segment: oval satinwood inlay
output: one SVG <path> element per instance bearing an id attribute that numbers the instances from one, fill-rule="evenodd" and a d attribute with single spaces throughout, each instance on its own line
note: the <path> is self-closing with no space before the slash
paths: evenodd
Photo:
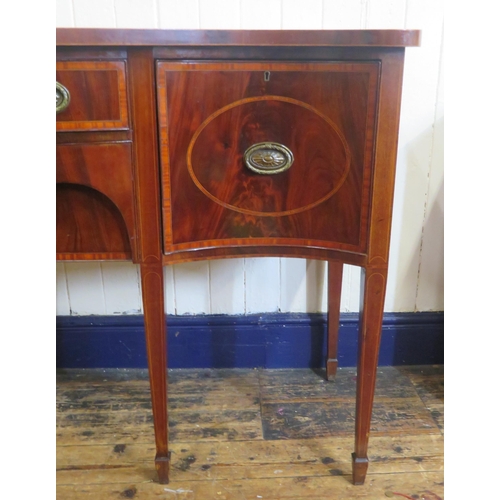
<path id="1" fill-rule="evenodd" d="M 243 213 L 259 216 L 282 216 L 309 210 L 331 197 L 343 184 L 349 171 L 351 155 L 345 138 L 331 119 L 305 102 L 278 96 L 264 96 L 240 100 L 222 108 L 208 117 L 194 133 L 187 151 L 187 164 L 190 176 L 197 187 L 213 201 L 227 208 Z"/>

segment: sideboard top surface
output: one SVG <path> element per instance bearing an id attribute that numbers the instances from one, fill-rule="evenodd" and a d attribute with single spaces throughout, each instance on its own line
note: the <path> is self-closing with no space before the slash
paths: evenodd
<path id="1" fill-rule="evenodd" d="M 417 30 L 182 30 L 138 29 L 69 28 L 56 28 L 56 45 L 61 46 L 193 46 L 201 45 L 206 46 L 312 46 L 379 47 L 402 47 L 419 46 L 421 32 Z"/>

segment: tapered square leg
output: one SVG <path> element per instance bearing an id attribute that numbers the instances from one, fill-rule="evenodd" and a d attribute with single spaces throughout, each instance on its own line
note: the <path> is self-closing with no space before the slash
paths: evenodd
<path id="1" fill-rule="evenodd" d="M 326 371 L 326 378 L 330 381 L 335 379 L 338 366 L 338 338 L 341 294 L 343 267 L 343 263 L 335 261 L 328 261 L 328 312 L 327 335 L 327 348 Z"/>
<path id="2" fill-rule="evenodd" d="M 375 386 L 382 324 L 387 272 L 387 268 L 376 268 L 368 267 L 361 273 L 361 288 L 362 292 L 360 312 L 360 320 L 358 346 L 358 356 L 356 402 L 355 439 L 355 449 L 353 455 L 353 484 L 364 484 L 368 466 L 368 458 L 367 453 Z"/>
<path id="3" fill-rule="evenodd" d="M 149 374 L 156 447 L 155 467 L 161 484 L 167 484 L 169 480 L 169 470 L 170 454 L 168 450 L 168 425 L 167 402 L 167 352 L 163 284 L 163 269 L 160 262 L 153 264 L 141 264 L 141 275 L 147 354 L 148 358 Z"/>

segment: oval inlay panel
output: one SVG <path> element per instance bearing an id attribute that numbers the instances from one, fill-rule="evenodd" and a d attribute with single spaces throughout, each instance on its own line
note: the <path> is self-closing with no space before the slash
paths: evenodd
<path id="1" fill-rule="evenodd" d="M 351 156 L 345 139 L 337 127 L 328 117 L 302 101 L 276 96 L 264 96 L 241 100 L 220 109 L 205 120 L 193 135 L 187 153 L 187 165 L 192 180 L 203 193 L 214 201 L 231 210 L 259 216 L 283 216 L 304 211 L 316 206 L 332 196 L 341 186 L 349 172 Z M 260 143 L 274 143 L 286 146 L 292 153 L 293 165 L 284 171 L 269 176 L 254 172 L 245 165 L 244 155 L 252 146 Z M 261 164 L 283 164 L 282 152 L 273 157 L 272 151 L 261 150 Z"/>

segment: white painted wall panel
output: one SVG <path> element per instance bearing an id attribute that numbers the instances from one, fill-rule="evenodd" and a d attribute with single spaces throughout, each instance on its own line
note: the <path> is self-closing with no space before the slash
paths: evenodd
<path id="1" fill-rule="evenodd" d="M 323 11 L 323 0 L 309 0 L 305 1 L 301 0 L 282 0 L 282 25 L 283 29 L 322 29 Z"/>
<path id="2" fill-rule="evenodd" d="M 280 258 L 247 258 L 245 261 L 245 313 L 250 314 L 264 312 L 278 312 L 280 296 Z"/>
<path id="3" fill-rule="evenodd" d="M 79 27 L 112 28 L 116 27 L 116 20 L 114 6 L 114 0 L 73 0 L 74 20 L 74 26 Z"/>
<path id="4" fill-rule="evenodd" d="M 245 259 L 237 258 L 239 259 L 215 260 L 209 262 L 210 276 L 210 297 L 211 305 L 210 312 L 213 314 L 245 314 Z"/>
<path id="5" fill-rule="evenodd" d="M 200 21 L 199 0 L 158 0 L 159 14 L 159 26 L 163 29 L 197 29 L 200 25 Z"/>
<path id="6" fill-rule="evenodd" d="M 361 268 L 357 266 L 345 265 L 344 264 L 342 293 L 341 300 L 341 312 L 359 312 L 360 298 L 360 290 Z"/>
<path id="7" fill-rule="evenodd" d="M 322 25 L 323 29 L 360 29 L 363 27 L 362 23 L 365 16 L 366 6 L 364 2 L 360 0 L 345 0 L 331 1 L 325 0 L 323 8 L 323 21 Z"/>
<path id="8" fill-rule="evenodd" d="M 306 278 L 307 266 L 307 260 L 294 258 L 281 258 L 281 265 L 280 301 L 280 311 L 285 312 L 307 312 L 306 296 L 307 286 Z"/>
<path id="9" fill-rule="evenodd" d="M 176 314 L 175 286 L 174 281 L 174 266 L 164 266 L 164 288 L 165 294 L 164 298 L 165 302 L 165 312 L 168 314 Z"/>
<path id="10" fill-rule="evenodd" d="M 74 27 L 74 21 L 73 4 L 72 0 L 56 0 L 56 26 Z"/>
<path id="11" fill-rule="evenodd" d="M 65 264 L 69 300 L 72 314 L 77 315 L 90 315 L 94 314 L 101 315 L 106 315 L 106 307 L 104 295 L 103 279 L 101 269 L 101 264 L 97 262 L 76 262 Z"/>
<path id="12" fill-rule="evenodd" d="M 442 43 L 440 69 L 433 137 L 431 161 L 429 176 L 429 187 L 424 219 L 416 306 L 416 310 L 444 310 L 444 178 L 444 79 L 443 74 L 444 68 L 443 45 Z"/>
<path id="13" fill-rule="evenodd" d="M 241 0 L 241 29 L 280 29 L 282 21 L 281 4 L 281 0 Z"/>
<path id="14" fill-rule="evenodd" d="M 138 314 L 142 312 L 142 306 L 141 291 L 139 281 L 138 266 L 127 262 L 102 262 L 101 266 L 103 289 L 105 300 L 105 309 L 107 315 L 123 314 Z"/>
<path id="15" fill-rule="evenodd" d="M 119 28 L 149 28 L 153 29 L 159 27 L 158 18 L 158 12 L 156 0 L 142 0 L 139 2 L 136 0 L 114 0 L 115 5 L 116 25 Z"/>
<path id="16" fill-rule="evenodd" d="M 240 28 L 240 2 L 232 0 L 199 0 L 200 18 L 200 27 L 203 29 L 236 29 Z"/>
<path id="17" fill-rule="evenodd" d="M 71 314 L 66 279 L 65 265 L 62 261 L 56 264 L 56 315 L 66 316 Z"/>
<path id="18" fill-rule="evenodd" d="M 403 86 L 403 98 L 401 114 L 400 134 L 391 245 L 391 252 L 385 310 L 396 311 L 410 311 L 416 309 L 416 301 L 424 211 L 428 190 L 429 174 L 433 143 L 433 137 L 442 34 L 443 4 L 434 0 L 408 0 L 406 19 L 408 28 L 420 27 L 423 31 L 421 47 L 407 50 Z"/>
<path id="19" fill-rule="evenodd" d="M 423 30 L 422 47 L 407 49 L 406 56 L 401 127 L 386 311 L 439 310 L 443 308 L 442 208 L 443 188 L 442 158 L 443 96 L 438 77 L 442 34 L 443 5 L 441 1 L 422 0 L 267 0 L 144 0 L 56 0 L 57 26 L 66 27 L 198 28 L 299 29 L 417 28 Z M 214 313 L 253 313 L 278 310 L 301 312 L 326 311 L 326 269 L 324 264 L 296 259 L 231 259 L 223 261 L 182 264 L 165 267 L 166 312 L 179 314 Z M 66 263 L 57 265 L 57 314 L 106 314 L 110 311 L 124 313 L 142 308 L 137 266 L 130 264 Z M 359 268 L 344 265 L 341 311 L 359 311 Z M 263 293 L 258 293 L 258 283 L 266 276 L 270 283 Z M 123 266 L 123 273 L 113 272 Z"/>
<path id="20" fill-rule="evenodd" d="M 210 283 L 209 266 L 208 262 L 191 262 L 172 266 L 173 270 L 175 293 L 175 302 L 176 314 L 186 314 L 207 313 L 210 309 Z"/>
<path id="21" fill-rule="evenodd" d="M 405 24 L 406 2 L 401 0 L 370 0 L 367 2 L 366 15 L 366 29 L 402 29 Z"/>

